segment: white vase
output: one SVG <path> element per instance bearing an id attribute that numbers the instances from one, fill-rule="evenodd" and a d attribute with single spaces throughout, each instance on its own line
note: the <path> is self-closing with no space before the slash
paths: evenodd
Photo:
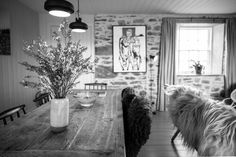
<path id="1" fill-rule="evenodd" d="M 69 99 L 67 98 L 63 98 L 65 99 L 52 99 L 51 101 L 50 116 L 50 120 L 51 130 L 54 132 L 61 132 L 65 130 L 69 123 Z"/>

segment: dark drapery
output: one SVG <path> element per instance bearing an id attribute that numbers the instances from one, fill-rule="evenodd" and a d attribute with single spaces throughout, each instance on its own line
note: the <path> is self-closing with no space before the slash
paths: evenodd
<path id="1" fill-rule="evenodd" d="M 174 84 L 175 76 L 175 49 L 176 29 L 176 20 L 171 18 L 163 18 L 162 22 L 161 33 L 160 53 L 160 64 L 159 74 L 158 91 L 158 97 L 157 110 L 161 111 L 165 111 L 166 110 L 166 106 L 168 102 L 168 100 L 167 96 L 165 96 L 163 89 L 164 85 L 167 84 Z"/>
<path id="2" fill-rule="evenodd" d="M 226 93 L 226 97 L 229 97 L 231 92 L 235 89 L 236 89 L 236 18 L 231 18 L 226 20 L 226 28 L 227 32 L 226 37 L 227 35 L 227 40 L 226 47 L 227 45 L 226 60 Z"/>

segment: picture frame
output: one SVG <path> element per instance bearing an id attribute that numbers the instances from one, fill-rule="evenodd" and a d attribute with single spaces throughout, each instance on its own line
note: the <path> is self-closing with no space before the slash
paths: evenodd
<path id="1" fill-rule="evenodd" d="M 10 29 L 0 29 L 0 55 L 11 55 L 10 42 Z"/>
<path id="2" fill-rule="evenodd" d="M 147 44 L 146 35 L 146 26 L 144 25 L 132 25 L 122 26 L 118 25 L 120 26 L 113 26 L 112 30 L 113 30 L 112 34 L 113 48 L 113 72 L 117 73 L 128 72 L 146 72 L 147 68 L 146 61 L 146 42 Z"/>

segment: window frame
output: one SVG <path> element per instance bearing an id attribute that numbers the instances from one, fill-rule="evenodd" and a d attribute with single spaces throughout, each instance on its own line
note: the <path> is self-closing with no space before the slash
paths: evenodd
<path id="1" fill-rule="evenodd" d="M 206 50 L 208 52 L 208 58 L 209 64 L 207 65 L 205 65 L 209 67 L 208 73 L 207 71 L 208 76 L 210 73 L 210 75 L 212 74 L 213 62 L 213 41 L 214 31 L 213 33 L 214 25 L 217 24 L 225 24 L 223 23 L 201 23 L 195 22 L 197 23 L 183 22 L 177 22 L 176 25 L 176 41 L 175 56 L 176 65 L 175 63 L 176 69 L 176 75 L 193 75 L 190 73 L 188 73 L 188 71 L 183 72 L 183 71 L 181 72 L 179 68 L 180 66 L 180 53 L 185 50 L 181 50 L 180 49 L 180 30 L 183 29 L 197 30 L 198 29 L 204 29 L 208 30 L 208 39 L 209 45 L 208 50 Z M 190 51 L 191 51 L 190 49 L 186 49 L 185 51 Z M 224 53 L 224 48 L 222 53 Z M 194 50 L 192 50 L 192 51 L 196 51 Z M 200 51 L 200 50 L 196 50 L 198 51 Z M 206 51 L 204 50 L 202 50 L 202 51 Z M 224 39 L 224 36 L 223 37 Z"/>

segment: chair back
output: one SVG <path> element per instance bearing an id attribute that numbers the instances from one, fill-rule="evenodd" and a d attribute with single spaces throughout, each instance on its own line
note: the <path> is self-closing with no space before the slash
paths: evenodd
<path id="1" fill-rule="evenodd" d="M 23 104 L 18 106 L 17 106 L 6 110 L 0 113 L 0 120 L 3 120 L 4 125 L 7 125 L 7 120 L 9 117 L 12 122 L 14 119 L 14 115 L 17 115 L 18 119 L 20 116 L 20 111 L 21 111 L 25 114 L 26 114 L 25 107 L 27 105 Z"/>
<path id="2" fill-rule="evenodd" d="M 52 99 L 52 97 L 50 93 L 41 93 L 40 91 L 36 93 L 35 98 L 33 101 L 36 102 L 36 106 L 38 107 L 46 103 L 51 99 Z"/>

